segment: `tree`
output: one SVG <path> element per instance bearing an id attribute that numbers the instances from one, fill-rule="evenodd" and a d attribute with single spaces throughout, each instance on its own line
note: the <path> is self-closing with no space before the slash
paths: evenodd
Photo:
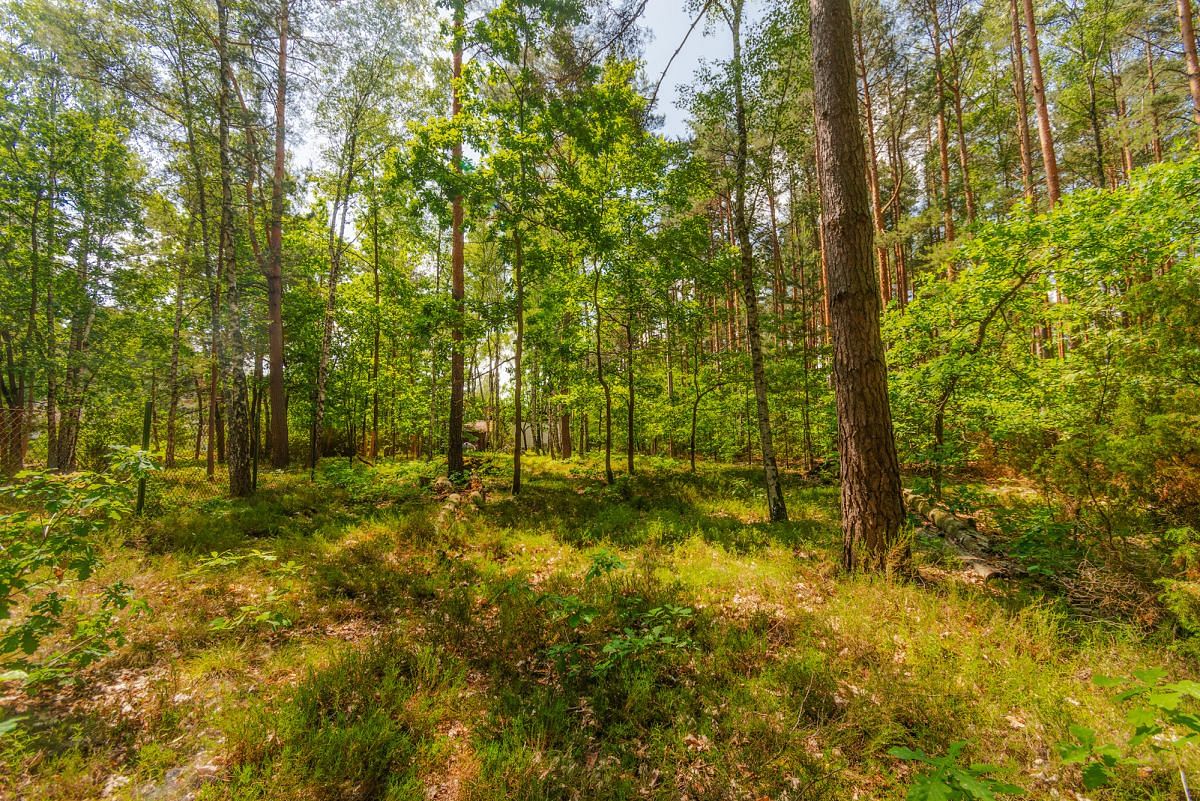
<path id="1" fill-rule="evenodd" d="M 834 382 L 837 404 L 843 526 L 843 566 L 850 571 L 861 565 L 870 569 L 883 569 L 897 544 L 904 513 L 900 493 L 900 478 L 888 396 L 886 366 L 878 312 L 878 293 L 872 261 L 872 220 L 866 181 L 866 166 L 858 115 L 853 40 L 853 23 L 849 0 L 810 0 L 818 168 L 822 177 L 822 217 L 829 268 L 829 293 Z M 860 560 L 859 548 L 866 549 Z"/>
<path id="2" fill-rule="evenodd" d="M 1037 20 L 1034 7 L 1034 0 L 1022 0 L 1027 37 L 1027 42 L 1039 137 L 1049 204 L 1052 209 L 1060 197 L 1059 174 L 1049 113 L 1049 108 L 1039 46 Z"/>
<path id="3" fill-rule="evenodd" d="M 733 55 L 731 66 L 734 91 L 736 138 L 734 190 L 734 222 L 739 252 L 739 273 L 745 306 L 747 337 L 751 360 L 759 438 L 767 496 L 769 519 L 773 522 L 787 521 L 787 510 L 781 487 L 774 447 L 767 393 L 767 384 L 761 338 L 755 270 L 755 260 L 751 241 L 747 194 L 748 135 L 742 52 L 742 26 L 743 0 L 732 0 L 730 8 L 724 11 L 733 37 Z"/>
<path id="4" fill-rule="evenodd" d="M 465 311 L 464 219 L 463 198 L 461 191 L 456 191 L 452 197 L 451 282 L 455 316 L 452 333 L 451 393 L 450 397 L 448 451 L 448 471 L 452 477 L 463 472 L 464 335 L 463 330 Z M 462 110 L 462 70 L 465 9 L 463 0 L 456 0 L 453 13 L 452 108 L 451 117 L 453 125 L 458 123 Z M 452 168 L 461 175 L 463 154 L 462 137 L 459 133 L 455 138 L 451 153 Z"/>
<path id="5" fill-rule="evenodd" d="M 1190 0 L 1177 0 L 1177 6 L 1185 57 L 1185 65 L 1187 73 L 1189 90 L 1193 107 L 1193 119 L 1197 129 L 1196 135 L 1200 138 L 1200 59 L 1197 55 L 1196 33 L 1194 29 L 1192 8 Z"/>
<path id="6" fill-rule="evenodd" d="M 266 271 L 268 316 L 269 360 L 270 369 L 268 394 L 271 423 L 271 464 L 277 468 L 285 468 L 289 462 L 288 418 L 284 379 L 284 349 L 282 308 L 283 292 L 282 278 L 283 248 L 282 225 L 286 159 L 286 122 L 288 65 L 289 0 L 279 0 L 277 66 L 274 104 L 275 124 L 268 244 L 268 267 Z"/>
<path id="7" fill-rule="evenodd" d="M 221 352 L 227 425 L 226 454 L 230 495 L 244 498 L 253 492 L 251 464 L 248 395 L 244 364 L 246 356 L 242 332 L 242 314 L 238 264 L 235 241 L 230 142 L 230 105 L 232 97 L 232 69 L 228 49 L 228 6 L 226 0 L 217 0 L 218 27 L 217 46 L 219 79 L 218 112 L 221 202 L 218 257 L 219 276 L 224 279 L 225 316 L 224 321 L 225 340 Z"/>

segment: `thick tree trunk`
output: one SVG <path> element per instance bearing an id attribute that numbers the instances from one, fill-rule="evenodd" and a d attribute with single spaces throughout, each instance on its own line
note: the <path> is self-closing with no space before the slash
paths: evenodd
<path id="1" fill-rule="evenodd" d="M 976 215 L 975 197 L 971 182 L 969 153 L 965 136 L 965 130 L 961 86 L 957 75 L 951 89 L 954 103 L 959 164 L 962 176 L 964 197 L 968 222 L 974 222 Z"/>
<path id="2" fill-rule="evenodd" d="M 1114 68 L 1111 74 L 1111 80 L 1113 93 L 1116 100 L 1115 108 L 1116 126 L 1120 138 L 1122 165 L 1125 180 L 1128 181 L 1134 169 L 1133 153 L 1130 144 L 1130 138 L 1127 124 L 1128 110 L 1127 102 L 1122 89 L 1122 81 L 1119 72 Z"/>
<path id="3" fill-rule="evenodd" d="M 74 292 L 67 294 L 83 300 L 67 306 L 70 322 L 64 357 L 63 381 L 57 388 L 57 429 L 55 442 L 54 467 L 63 472 L 72 472 L 77 469 L 77 444 L 81 427 L 83 399 L 86 393 L 85 358 L 96 314 L 96 305 L 87 289 L 90 272 L 90 259 L 95 249 L 98 258 L 103 245 L 101 241 L 94 241 L 90 215 L 85 211 L 82 217 L 82 230 L 77 247 L 76 266 L 73 276 L 75 284 Z"/>
<path id="4" fill-rule="evenodd" d="M 289 0 L 280 0 L 278 57 L 276 81 L 274 154 L 268 251 L 269 255 L 266 276 L 267 291 L 269 375 L 268 396 L 270 411 L 271 430 L 269 436 L 271 465 L 279 470 L 289 464 L 289 441 L 284 378 L 284 344 L 282 320 L 282 227 L 286 148 L 287 61 L 289 14 Z"/>
<path id="5" fill-rule="evenodd" d="M 860 564 L 876 569 L 885 567 L 895 548 L 904 513 L 887 388 L 887 377 L 871 251 L 872 229 L 863 146 L 859 125 L 853 58 L 852 19 L 849 0 L 811 0 L 814 88 L 822 186 L 823 219 L 829 267 L 834 382 L 838 414 L 838 438 L 841 470 L 843 527 L 843 564 L 848 570 L 860 566 L 859 547 L 866 549 Z"/>
<path id="6" fill-rule="evenodd" d="M 1022 0 L 1027 34 L 1027 42 L 1035 101 L 1040 145 L 1042 154 L 1049 202 L 1051 209 L 1057 204 L 1060 196 L 1059 176 L 1048 109 L 1048 105 L 1041 63 L 1036 20 L 1033 0 Z"/>
<path id="7" fill-rule="evenodd" d="M 757 420 L 767 497 L 769 519 L 773 522 L 787 521 L 788 517 L 776 462 L 769 410 L 767 381 L 761 341 L 754 258 L 750 234 L 750 225 L 746 197 L 748 150 L 748 135 L 743 80 L 741 28 L 742 0 L 734 0 L 731 24 L 733 39 L 733 59 L 736 129 L 734 225 L 740 254 L 739 270 L 746 316 L 746 333 L 750 352 L 755 395 Z"/>

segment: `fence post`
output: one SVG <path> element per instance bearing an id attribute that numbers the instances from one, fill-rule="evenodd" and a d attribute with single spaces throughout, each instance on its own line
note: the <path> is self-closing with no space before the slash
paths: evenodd
<path id="1" fill-rule="evenodd" d="M 142 442 L 141 446 L 143 451 L 148 451 L 151 431 L 153 411 L 153 400 L 146 400 L 144 408 L 144 413 L 142 437 Z M 144 474 L 138 481 L 138 489 L 135 513 L 139 515 L 143 512 L 145 500 L 146 480 Z"/>

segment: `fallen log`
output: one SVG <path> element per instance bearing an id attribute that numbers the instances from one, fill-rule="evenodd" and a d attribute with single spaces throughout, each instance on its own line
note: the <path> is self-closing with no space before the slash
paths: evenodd
<path id="1" fill-rule="evenodd" d="M 909 512 L 926 521 L 929 527 L 941 535 L 952 546 L 960 560 L 969 571 L 983 580 L 1005 577 L 1009 570 L 989 559 L 985 554 L 990 547 L 987 537 L 956 515 L 927 498 L 904 488 L 902 494 L 905 506 Z"/>

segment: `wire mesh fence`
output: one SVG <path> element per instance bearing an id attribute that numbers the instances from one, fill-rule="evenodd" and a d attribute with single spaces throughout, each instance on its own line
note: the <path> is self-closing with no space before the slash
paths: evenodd
<path id="1" fill-rule="evenodd" d="M 26 410 L 22 408 L 8 408 L 0 407 L 0 475 L 10 475 L 21 469 L 24 463 L 27 451 L 26 418 Z"/>
<path id="2" fill-rule="evenodd" d="M 149 452 L 157 468 L 137 488 L 139 514 L 157 516 L 189 508 L 200 508 L 228 497 L 228 473 L 223 457 L 224 443 L 220 427 L 207 426 L 198 409 L 177 408 L 169 424 L 154 403 L 148 400 L 140 411 L 140 431 L 136 432 L 131 425 L 118 432 L 109 432 L 108 445 L 136 447 Z M 0 407 L 0 485 L 6 484 L 22 470 L 38 470 L 47 468 L 47 431 L 49 424 L 45 409 Z M 269 489 L 284 480 L 279 472 L 258 470 L 260 419 L 255 415 L 251 418 L 253 465 L 256 488 Z M 101 449 L 100 457 L 84 459 L 76 468 L 101 470 L 106 467 Z"/>
<path id="3" fill-rule="evenodd" d="M 211 477 L 205 460 L 198 461 L 178 462 L 172 467 L 161 467 L 147 478 L 143 515 L 155 516 L 187 509 L 203 509 L 206 505 L 229 497 L 227 466 L 219 462 L 215 464 Z M 258 474 L 256 483 L 259 490 L 268 490 L 280 484 L 280 473 L 263 471 Z"/>

